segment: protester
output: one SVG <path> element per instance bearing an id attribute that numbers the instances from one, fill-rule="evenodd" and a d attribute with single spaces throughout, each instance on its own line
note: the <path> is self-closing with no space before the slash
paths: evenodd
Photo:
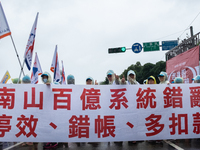
<path id="1" fill-rule="evenodd" d="M 200 83 L 200 75 L 197 75 L 194 79 L 193 77 L 194 83 Z"/>
<path id="2" fill-rule="evenodd" d="M 31 78 L 27 75 L 25 75 L 22 79 L 22 84 L 30 84 L 31 82 Z"/>
<path id="3" fill-rule="evenodd" d="M 91 77 L 87 77 L 86 80 L 86 85 L 94 85 L 94 82 L 93 78 Z M 88 144 L 91 144 L 96 145 L 100 143 L 96 142 L 88 142 Z M 96 82 L 95 80 L 95 85 L 96 85 L 99 85 L 97 84 L 99 83 L 96 84 Z"/>
<path id="4" fill-rule="evenodd" d="M 75 85 L 75 79 L 74 75 L 70 74 L 67 76 L 67 84 L 74 85 Z M 76 142 L 77 146 L 80 146 L 81 143 L 80 142 Z M 68 147 L 68 143 L 64 143 L 62 144 L 66 146 L 64 147 Z"/>
<path id="5" fill-rule="evenodd" d="M 135 85 L 139 84 L 136 80 L 136 75 L 134 71 L 133 70 L 129 70 L 127 74 L 127 83 L 128 85 L 132 85 L 135 84 Z M 134 143 L 134 144 L 138 142 L 134 141 L 128 141 L 128 143 Z M 123 79 L 122 77 L 121 84 L 123 84 Z"/>
<path id="6" fill-rule="evenodd" d="M 22 79 L 22 84 L 31 84 L 31 78 L 27 75 L 25 75 Z M 33 142 L 26 142 L 21 145 L 23 146 L 28 146 L 33 145 Z"/>
<path id="7" fill-rule="evenodd" d="M 86 77 L 86 85 L 95 85 L 93 84 L 98 85 L 97 80 L 95 80 L 95 84 L 93 78 L 92 77 L 88 77 L 87 79 Z"/>
<path id="8" fill-rule="evenodd" d="M 109 82 L 108 84 L 111 85 L 120 85 L 120 83 L 119 76 L 115 74 L 113 70 L 108 70 L 107 73 L 107 78 Z M 119 141 L 121 142 L 113 142 L 116 143 L 121 144 L 124 142 Z"/>
<path id="9" fill-rule="evenodd" d="M 109 85 L 119 85 L 120 83 L 119 76 L 114 73 L 113 70 L 108 70 L 107 73 L 107 78 L 109 82 Z"/>
<path id="10" fill-rule="evenodd" d="M 147 80 L 146 84 L 157 84 L 154 76 L 151 76 L 147 78 Z"/>
<path id="11" fill-rule="evenodd" d="M 127 84 L 124 75 L 123 78 L 120 80 L 119 76 L 115 74 L 113 70 L 109 70 L 107 73 L 107 78 L 109 82 L 110 85 L 114 85 Z"/>
<path id="12" fill-rule="evenodd" d="M 88 77 L 87 79 L 86 77 L 86 85 L 94 85 L 94 81 L 92 77 Z"/>
<path id="13" fill-rule="evenodd" d="M 158 78 L 160 82 L 159 84 L 169 84 L 167 73 L 163 71 L 162 70 L 158 76 Z"/>
<path id="14" fill-rule="evenodd" d="M 155 77 L 153 76 L 151 76 L 147 78 L 147 80 L 146 84 L 157 84 L 156 81 Z M 148 140 L 148 142 L 152 142 L 161 143 L 161 140 L 154 140 L 156 141 L 152 140 Z"/>
<path id="15" fill-rule="evenodd" d="M 184 83 L 184 79 L 181 77 L 176 77 L 174 80 L 175 85 L 176 84 L 179 84 Z"/>
<path id="16" fill-rule="evenodd" d="M 52 79 L 50 74 L 48 72 L 44 72 L 41 76 L 42 82 L 47 85 L 50 85 L 52 83 Z"/>
<path id="17" fill-rule="evenodd" d="M 70 75 L 67 76 L 67 84 L 75 84 L 75 80 L 74 76 L 70 74 Z"/>
<path id="18" fill-rule="evenodd" d="M 52 82 L 51 76 L 48 72 L 44 72 L 41 76 L 42 82 L 47 85 L 50 85 Z M 49 142 L 44 145 L 44 149 L 48 149 L 55 148 L 58 146 L 58 143 L 54 142 Z"/>
<path id="19" fill-rule="evenodd" d="M 11 79 L 13 83 L 14 84 L 18 84 L 18 79 L 20 78 L 14 78 L 12 79 Z M 21 84 L 21 78 L 19 81 L 19 84 Z"/>
<path id="20" fill-rule="evenodd" d="M 153 76 L 151 76 L 147 78 L 146 84 L 157 84 L 156 81 L 155 77 Z M 153 143 L 151 142 L 161 143 L 162 140 L 148 140 L 148 142 Z"/>
<path id="21" fill-rule="evenodd" d="M 136 75 L 134 71 L 133 70 L 129 70 L 127 74 L 127 82 L 129 85 L 132 84 L 139 84 L 136 80 Z"/>

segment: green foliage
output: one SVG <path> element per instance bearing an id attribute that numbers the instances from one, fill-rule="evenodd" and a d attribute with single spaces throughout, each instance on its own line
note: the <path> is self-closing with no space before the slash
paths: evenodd
<path id="1" fill-rule="evenodd" d="M 159 83 L 158 75 L 161 71 L 165 71 L 166 69 L 166 62 L 162 61 L 160 61 L 155 64 L 149 63 L 147 63 L 142 66 L 140 62 L 136 62 L 135 66 L 134 64 L 133 64 L 126 69 L 124 71 L 120 76 L 121 79 L 124 76 L 127 81 L 127 73 L 129 70 L 133 70 L 136 74 L 136 80 L 141 84 L 143 84 L 143 81 L 148 78 L 148 77 L 152 75 L 153 76 L 156 78 L 157 83 Z M 101 82 L 106 84 L 108 82 L 106 77 L 106 81 Z"/>
<path id="2" fill-rule="evenodd" d="M 101 82 L 100 85 L 105 85 L 109 84 L 109 82 L 107 78 L 108 77 L 105 77 L 105 81 Z"/>

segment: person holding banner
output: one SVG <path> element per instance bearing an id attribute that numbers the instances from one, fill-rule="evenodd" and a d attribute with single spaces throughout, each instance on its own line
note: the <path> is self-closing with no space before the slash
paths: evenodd
<path id="1" fill-rule="evenodd" d="M 47 85 L 48 85 L 52 84 L 52 80 L 51 76 L 48 72 L 44 72 L 41 76 L 42 82 Z M 57 142 L 50 142 L 46 143 L 43 147 L 44 149 L 48 149 L 55 148 L 59 145 L 58 144 Z M 43 143 L 42 144 L 43 146 Z"/>
<path id="2" fill-rule="evenodd" d="M 158 76 L 158 78 L 160 82 L 159 84 L 169 84 L 167 73 L 163 71 L 162 70 Z"/>
<path id="3" fill-rule="evenodd" d="M 48 72 L 44 72 L 41 76 L 42 80 L 43 83 L 47 85 L 50 85 L 52 81 L 51 76 Z"/>
<path id="4" fill-rule="evenodd" d="M 121 83 L 122 84 L 134 85 L 135 83 L 135 85 L 139 84 L 136 80 L 136 75 L 134 71 L 133 70 L 129 70 L 127 73 L 127 82 L 124 83 L 124 77 L 122 78 Z M 128 143 L 133 143 L 134 144 L 138 142 L 134 141 L 128 141 Z"/>
<path id="5" fill-rule="evenodd" d="M 94 85 L 94 81 L 93 78 L 91 77 L 90 76 L 86 78 L 86 85 Z M 95 144 L 95 145 L 99 144 L 98 142 L 88 142 L 88 144 Z M 96 80 L 95 80 L 95 85 L 98 85 L 98 83 L 96 82 Z M 96 83 L 97 83 L 97 84 Z"/>
<path id="6" fill-rule="evenodd" d="M 21 78 L 20 81 L 19 78 L 14 78 L 12 79 L 11 79 L 13 83 L 13 84 L 17 84 L 21 84 Z M 19 81 L 19 83 L 18 83 L 18 79 Z"/>
<path id="7" fill-rule="evenodd" d="M 86 85 L 94 85 L 94 81 L 92 77 L 88 77 L 87 79 L 86 77 Z M 97 80 L 95 80 L 95 85 L 98 85 Z"/>
<path id="8" fill-rule="evenodd" d="M 67 76 L 67 84 L 75 84 L 75 80 L 74 76 L 70 74 L 70 75 Z"/>
<path id="9" fill-rule="evenodd" d="M 31 78 L 27 75 L 25 75 L 22 79 L 22 84 L 31 84 Z M 29 146 L 33 145 L 33 142 L 26 142 L 21 145 L 23 146 Z"/>
<path id="10" fill-rule="evenodd" d="M 27 75 L 25 75 L 22 79 L 22 84 L 30 84 L 31 82 L 31 78 Z"/>
<path id="11" fill-rule="evenodd" d="M 119 85 L 120 83 L 119 76 L 115 74 L 113 70 L 108 70 L 107 73 L 107 78 L 109 82 L 109 85 Z"/>
<path id="12" fill-rule="evenodd" d="M 129 70 L 127 74 L 127 83 L 130 85 L 135 84 L 139 84 L 136 80 L 136 75 L 134 71 L 133 70 Z"/>
<path id="13" fill-rule="evenodd" d="M 157 84 L 156 80 L 154 76 L 151 76 L 147 78 L 146 84 Z M 153 143 L 153 142 L 157 143 L 161 143 L 163 141 L 161 140 L 148 140 L 149 143 Z"/>
<path id="14" fill-rule="evenodd" d="M 94 85 L 94 81 L 92 77 L 88 77 L 87 79 L 86 77 L 86 85 Z"/>
<path id="15" fill-rule="evenodd" d="M 179 84 L 184 83 L 184 79 L 181 77 L 176 77 L 174 80 L 175 85 L 176 84 Z"/>
<path id="16" fill-rule="evenodd" d="M 155 77 L 153 76 L 151 76 L 147 78 L 147 80 L 146 84 L 157 84 L 156 81 Z"/>
<path id="17" fill-rule="evenodd" d="M 196 77 L 191 80 L 194 80 L 194 83 L 200 83 L 200 75 L 197 75 Z"/>
<path id="18" fill-rule="evenodd" d="M 120 85 L 121 81 L 120 83 L 119 76 L 115 74 L 113 70 L 108 70 L 107 73 L 107 78 L 109 82 L 108 84 L 111 85 Z M 122 144 L 124 142 L 119 141 L 121 142 L 113 142 L 116 143 Z"/>

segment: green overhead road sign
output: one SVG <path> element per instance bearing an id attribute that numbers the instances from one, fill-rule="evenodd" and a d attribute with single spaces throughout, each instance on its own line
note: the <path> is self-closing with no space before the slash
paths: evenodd
<path id="1" fill-rule="evenodd" d="M 143 43 L 143 46 L 144 52 L 153 51 L 159 51 L 160 50 L 159 47 L 159 41 L 157 42 L 153 42 Z"/>

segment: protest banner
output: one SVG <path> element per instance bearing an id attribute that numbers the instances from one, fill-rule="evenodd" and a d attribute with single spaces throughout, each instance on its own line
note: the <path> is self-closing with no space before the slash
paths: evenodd
<path id="1" fill-rule="evenodd" d="M 199 138 L 200 136 L 200 85 L 196 84 L 145 85 L 48 85 L 38 84 L 40 85 L 26 84 L 17 85 L 11 84 L 2 84 L 0 87 L 0 141 L 48 142 L 97 142 L 151 140 Z"/>
<path id="2" fill-rule="evenodd" d="M 166 71 L 168 75 L 168 79 L 171 83 L 176 77 L 181 77 L 184 79 L 184 83 L 192 83 L 192 78 L 193 78 L 198 75 L 199 75 L 199 46 L 195 46 L 197 47 L 194 47 L 189 50 L 182 53 L 171 59 L 166 62 Z"/>

